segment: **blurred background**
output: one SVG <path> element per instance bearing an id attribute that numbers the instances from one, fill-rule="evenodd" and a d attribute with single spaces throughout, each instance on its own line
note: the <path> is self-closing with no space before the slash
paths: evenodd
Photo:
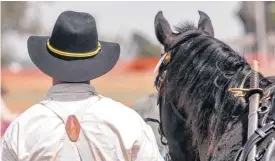
<path id="1" fill-rule="evenodd" d="M 55 22 L 59 14 L 65 10 L 69 10 L 87 12 L 93 15 L 96 19 L 98 31 L 101 40 L 119 42 L 121 46 L 121 55 L 120 60 L 116 66 L 110 73 L 92 81 L 98 92 L 130 106 L 138 99 L 148 94 L 156 92 L 153 83 L 156 74 L 153 74 L 153 70 L 159 59 L 162 48 L 155 37 L 154 26 L 154 17 L 159 10 L 163 11 L 164 15 L 172 26 L 179 24 L 182 20 L 189 20 L 197 24 L 199 18 L 198 9 L 205 12 L 211 17 L 215 32 L 215 37 L 225 42 L 235 49 L 249 61 L 256 59 L 260 62 L 261 72 L 265 75 L 275 75 L 275 2 L 205 2 L 1 2 L 1 65 L 2 107 L 6 106 L 12 113 L 21 113 L 45 96 L 46 92 L 51 86 L 51 79 L 39 71 L 30 60 L 27 51 L 27 40 L 30 35 L 50 35 Z"/>

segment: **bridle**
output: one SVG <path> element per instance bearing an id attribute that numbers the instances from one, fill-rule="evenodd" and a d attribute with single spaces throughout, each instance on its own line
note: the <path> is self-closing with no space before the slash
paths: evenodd
<path id="1" fill-rule="evenodd" d="M 159 125 L 158 131 L 160 135 L 160 140 L 163 145 L 166 146 L 168 145 L 168 141 L 167 141 L 164 133 L 161 119 L 162 113 L 162 109 L 160 106 L 161 102 L 160 101 L 160 90 L 163 88 L 164 84 L 165 77 L 166 77 L 167 70 L 168 69 L 164 70 L 162 74 L 159 78 L 158 83 L 156 86 L 156 88 L 158 92 L 158 99 L 157 103 L 159 106 L 159 110 L 160 120 L 159 120 L 152 118 L 145 118 L 144 121 L 147 122 L 149 121 L 152 122 L 158 123 Z M 159 68 L 162 64 L 167 65 L 170 63 L 171 57 L 171 50 L 172 50 L 180 44 L 180 41 L 179 41 L 174 45 L 173 45 L 169 48 L 165 52 L 161 54 L 161 58 L 156 67 L 155 71 L 159 69 Z M 173 102 L 171 101 L 170 100 L 170 105 L 174 113 L 181 122 L 185 121 L 182 115 L 177 109 Z M 165 160 L 167 161 L 171 161 L 171 158 L 168 151 L 165 157 Z M 168 150 L 169 152 L 169 149 Z"/>
<path id="2" fill-rule="evenodd" d="M 258 117 L 257 124 L 257 129 L 253 133 L 247 140 L 243 147 L 239 149 L 234 161 L 273 161 L 275 160 L 275 95 L 271 95 L 271 90 L 275 91 L 275 85 L 274 83 L 268 87 L 264 89 L 258 88 L 251 88 L 247 89 L 243 88 L 243 85 L 246 80 L 248 75 L 246 75 L 244 79 L 240 88 L 232 88 L 228 90 L 233 92 L 236 97 L 240 97 L 247 102 L 249 102 L 250 97 L 256 94 L 258 94 L 260 97 L 258 108 L 256 113 Z M 170 63 L 171 55 L 170 51 L 180 43 L 178 41 L 177 44 L 172 46 L 173 48 L 169 48 L 162 56 L 161 61 L 158 67 L 162 64 L 166 64 Z M 146 118 L 145 121 L 151 121 L 155 122 L 159 124 L 159 132 L 161 136 L 161 141 L 163 145 L 167 145 L 169 143 L 162 140 L 165 138 L 162 125 L 161 117 L 160 117 L 160 121 L 155 119 L 150 118 Z M 160 99 L 160 91 L 164 86 L 164 82 L 167 72 L 166 68 L 159 77 L 158 83 L 157 83 L 156 87 L 158 91 Z M 173 111 L 176 116 L 180 121 L 184 121 L 182 114 L 178 110 L 172 101 L 169 101 L 170 105 Z M 265 148 L 256 149 L 256 155 L 252 156 L 252 160 L 248 160 L 250 154 L 253 149 L 262 142 L 266 142 Z M 171 159 L 168 153 L 166 159 L 167 160 Z M 250 127 L 251 121 L 248 121 L 248 127 Z M 159 111 L 161 116 L 161 108 L 159 105 Z M 158 100 L 158 104 L 160 104 L 159 99 Z M 269 140 L 266 141 L 267 137 Z M 270 138 L 271 135 L 274 136 Z"/>

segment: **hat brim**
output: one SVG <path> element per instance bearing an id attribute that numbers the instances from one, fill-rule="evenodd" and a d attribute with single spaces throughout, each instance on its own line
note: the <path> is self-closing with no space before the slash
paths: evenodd
<path id="1" fill-rule="evenodd" d="M 43 72 L 49 76 L 61 81 L 70 82 L 81 82 L 90 80 L 94 79 L 103 75 L 112 69 L 118 61 L 120 53 L 120 48 L 119 44 L 115 43 L 106 42 L 100 41 L 101 45 L 101 52 L 94 56 L 90 58 L 78 60 L 74 60 L 70 61 L 60 59 L 56 57 L 49 53 L 46 47 L 46 42 L 51 37 L 43 36 L 45 37 L 37 36 L 31 36 L 28 40 L 27 45 L 28 43 L 28 51 L 31 59 L 36 66 Z"/>

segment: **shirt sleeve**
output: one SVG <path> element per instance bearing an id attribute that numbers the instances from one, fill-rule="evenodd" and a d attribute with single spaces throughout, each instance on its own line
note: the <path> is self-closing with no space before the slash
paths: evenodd
<path id="1" fill-rule="evenodd" d="M 164 161 L 159 151 L 155 137 L 155 136 L 150 126 L 143 121 L 142 124 L 142 132 L 141 136 L 136 144 L 133 149 L 132 158 L 133 161 Z"/>
<path id="2" fill-rule="evenodd" d="M 17 157 L 14 151 L 11 149 L 6 140 L 2 139 L 1 142 L 0 153 L 1 161 L 17 161 Z"/>
<path id="3" fill-rule="evenodd" d="M 0 151 L 0 155 L 1 161 L 17 161 L 18 159 L 15 149 L 16 149 L 16 146 L 14 145 L 15 141 L 14 139 L 13 141 L 14 135 L 13 133 L 17 133 L 17 123 L 13 123 L 11 124 L 10 124 L 2 139 L 1 140 Z"/>

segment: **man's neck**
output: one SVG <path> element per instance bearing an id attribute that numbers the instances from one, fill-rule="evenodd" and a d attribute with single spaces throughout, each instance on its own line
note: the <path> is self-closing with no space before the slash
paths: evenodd
<path id="1" fill-rule="evenodd" d="M 55 85 L 67 83 L 79 83 L 86 84 L 90 84 L 90 81 L 78 82 L 66 82 L 54 79 L 52 79 L 52 84 Z"/>

